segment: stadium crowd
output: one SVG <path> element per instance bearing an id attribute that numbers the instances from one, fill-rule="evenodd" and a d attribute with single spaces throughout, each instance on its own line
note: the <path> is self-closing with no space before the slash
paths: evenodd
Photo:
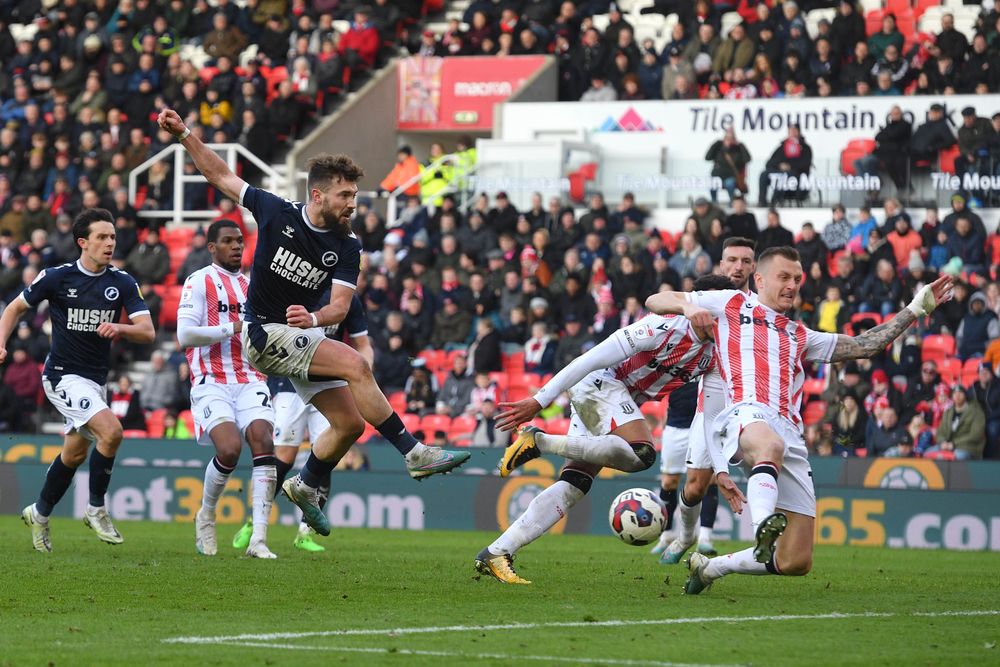
<path id="1" fill-rule="evenodd" d="M 821 331 L 860 331 L 899 310 L 919 287 L 945 271 L 957 277 L 956 298 L 878 358 L 814 372 L 805 390 L 810 446 L 822 454 L 1000 458 L 1000 323 L 1000 239 L 967 205 L 968 193 L 954 195 L 949 212 L 932 210 L 914 220 L 897 199 L 886 200 L 884 217 L 876 220 L 870 208 L 833 207 L 829 219 L 806 224 L 798 237 L 783 226 L 776 208 L 758 221 L 737 189 L 727 210 L 706 198 L 697 199 L 681 234 L 652 230 L 631 194 L 611 203 L 595 192 L 582 212 L 558 196 L 533 195 L 530 207 L 519 211 L 504 192 L 482 193 L 465 209 L 441 189 L 464 172 L 431 171 L 409 194 L 391 229 L 365 198 L 358 201 L 355 229 L 366 254 L 360 285 L 376 354 L 375 375 L 396 406 L 424 429 L 483 446 L 504 444 L 508 436 L 494 428 L 498 401 L 523 397 L 582 352 L 643 315 L 646 296 L 666 287 L 684 290 L 718 264 L 724 238 L 741 235 L 756 240 L 758 250 L 789 243 L 799 249 L 807 275 L 795 315 Z M 285 96 L 261 71 L 296 59 L 295 52 L 343 46 L 345 37 L 322 32 L 336 12 L 308 18 L 304 3 L 248 3 L 244 9 L 221 0 L 216 7 L 139 0 L 98 11 L 83 3 L 64 2 L 40 19 L 33 39 L 14 42 L 5 22 L 0 30 L 0 59 L 5 63 L 0 84 L 0 301 L 9 302 L 45 268 L 76 258 L 69 223 L 82 207 L 102 205 L 114 213 L 119 237 L 114 261 L 138 278 L 168 350 L 120 345 L 110 404 L 127 429 L 187 438 L 188 368 L 171 335 L 176 309 L 164 290 L 210 262 L 203 233 L 144 226 L 135 209 L 169 202 L 170 175 L 150 171 L 143 202 L 128 203 L 127 173 L 170 140 L 150 125 L 150 114 L 162 103 L 174 104 L 203 136 L 243 142 L 277 132 L 272 110 Z M 43 312 L 35 312 L 18 327 L 0 394 L 2 428 L 32 430 L 41 401 L 38 368 L 47 351 Z M 243 224 L 239 209 L 202 185 L 184 196 L 191 208 L 218 206 L 221 214 Z M 282 48 L 241 63 L 236 31 L 263 46 L 282 27 Z M 197 42 L 214 56 L 208 77 L 177 56 L 176 46 Z M 391 3 L 379 2 L 372 9 L 349 7 L 361 30 Z M 541 416 L 552 426 L 565 428 L 565 404 L 555 404 Z M 422 173 L 407 148 L 398 153 L 400 172 Z M 665 405 L 648 404 L 643 409 L 659 428 Z M 148 371 L 128 376 L 131 362 L 149 359 Z M 475 162 L 474 150 L 464 138 L 456 152 Z M 358 64 L 343 56 L 340 74 Z"/>
<path id="2" fill-rule="evenodd" d="M 1000 91 L 1000 14 L 991 4 L 977 16 L 974 37 L 956 30 L 953 14 L 943 14 L 937 34 L 916 31 L 916 16 L 907 1 L 898 19 L 892 8 L 869 16 L 852 0 L 816 0 L 773 2 L 769 0 L 658 0 L 640 12 L 678 16 L 667 41 L 660 49 L 653 38 L 636 39 L 637 31 L 617 3 L 598 0 L 551 2 L 544 0 L 475 0 L 468 5 L 461 22 L 455 17 L 440 36 L 428 31 L 408 46 L 413 53 L 450 56 L 481 55 L 555 54 L 559 63 L 560 99 L 592 101 L 659 99 L 736 99 L 813 96 L 987 93 Z M 836 8 L 835 17 L 818 20 L 814 35 L 807 28 L 806 10 Z M 738 21 L 724 30 L 722 16 L 729 11 L 738 14 Z M 921 12 L 934 3 L 917 3 Z"/>

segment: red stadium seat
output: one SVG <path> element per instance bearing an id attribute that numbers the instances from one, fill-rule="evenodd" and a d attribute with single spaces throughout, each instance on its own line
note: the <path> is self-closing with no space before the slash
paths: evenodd
<path id="1" fill-rule="evenodd" d="M 418 358 L 426 360 L 427 368 L 432 372 L 439 370 L 447 370 L 447 354 L 442 350 L 423 350 L 418 353 Z"/>
<path id="2" fill-rule="evenodd" d="M 524 368 L 524 359 L 525 355 L 524 352 L 515 352 L 503 356 L 503 367 L 506 372 L 514 371 L 523 372 Z"/>
<path id="3" fill-rule="evenodd" d="M 932 460 L 953 461 L 955 460 L 955 456 L 954 452 L 948 451 L 937 451 L 924 454 L 923 458 Z"/>
<path id="4" fill-rule="evenodd" d="M 561 417 L 555 417 L 547 420 L 545 429 L 546 433 L 561 435 L 568 433 L 571 421 L 569 418 Z"/>
<path id="5" fill-rule="evenodd" d="M 195 433 L 195 428 L 193 416 L 190 410 L 185 410 L 179 414 L 178 418 L 185 424 L 188 430 L 191 434 L 193 438 Z"/>
<path id="6" fill-rule="evenodd" d="M 163 286 L 163 293 L 161 294 L 162 304 L 160 315 L 160 326 L 165 329 L 173 330 L 176 329 L 177 317 L 177 311 L 180 303 L 182 287 L 178 285 Z M 159 286 L 155 286 L 154 289 Z"/>
<path id="7" fill-rule="evenodd" d="M 420 420 L 421 428 L 425 433 L 428 439 L 432 439 L 435 431 L 443 431 L 447 433 L 450 431 L 452 423 L 451 417 L 447 415 L 442 415 L 435 414 L 425 416 Z"/>
<path id="8" fill-rule="evenodd" d="M 806 405 L 802 415 L 804 423 L 807 425 L 815 424 L 821 421 L 827 408 L 827 403 L 822 401 L 813 401 Z"/>
<path id="9" fill-rule="evenodd" d="M 412 432 L 420 429 L 421 419 L 419 415 L 410 413 L 404 413 L 400 415 L 400 417 L 406 429 Z"/>
<path id="10" fill-rule="evenodd" d="M 461 415 L 451 420 L 450 433 L 452 438 L 459 435 L 467 435 L 473 433 L 477 424 L 476 418 L 469 415 Z"/>
<path id="11" fill-rule="evenodd" d="M 848 142 L 847 146 L 842 151 L 840 165 L 841 173 L 845 175 L 858 175 L 854 163 L 858 159 L 869 155 L 874 151 L 876 143 L 874 139 L 856 139 Z"/>
<path id="12" fill-rule="evenodd" d="M 511 402 L 520 401 L 533 395 L 534 391 L 529 387 L 522 385 L 517 386 L 510 386 L 505 392 L 505 398 L 501 398 L 500 400 L 505 400 Z"/>
<path id="13" fill-rule="evenodd" d="M 164 426 L 164 422 L 167 410 L 165 409 L 160 409 L 149 412 L 146 416 L 147 428 L 150 438 L 160 438 L 163 436 Z"/>
<path id="14" fill-rule="evenodd" d="M 870 37 L 881 30 L 882 20 L 884 13 L 881 9 L 869 11 L 865 16 L 866 30 L 866 35 Z"/>
<path id="15" fill-rule="evenodd" d="M 820 396 L 826 388 L 826 381 L 821 378 L 810 378 L 805 380 L 803 387 L 803 391 L 806 396 Z"/>
<path id="16" fill-rule="evenodd" d="M 387 397 L 389 403 L 395 412 L 400 413 L 405 412 L 407 403 L 405 392 L 400 391 L 390 393 Z"/>
<path id="17" fill-rule="evenodd" d="M 363 444 L 367 442 L 373 438 L 379 435 L 377 429 L 370 424 L 366 423 L 365 428 L 358 442 Z"/>
<path id="18" fill-rule="evenodd" d="M 938 371 L 944 381 L 949 384 L 953 384 L 957 382 L 961 379 L 963 371 L 963 366 L 961 361 L 954 357 L 950 357 L 937 361 Z"/>
<path id="19" fill-rule="evenodd" d="M 969 386 L 976 382 L 978 375 L 978 369 L 981 362 L 982 364 L 982 358 L 973 358 L 968 360 L 963 364 L 961 374 L 961 383 L 965 386 Z"/>
<path id="20" fill-rule="evenodd" d="M 950 174 L 955 174 L 955 159 L 961 154 L 957 144 L 950 148 L 944 149 L 939 152 L 939 167 L 942 172 Z"/>
<path id="21" fill-rule="evenodd" d="M 996 265 L 1000 264 L 1000 234 L 994 234 L 989 237 L 987 241 L 987 248 L 989 249 L 991 257 L 991 264 Z"/>
<path id="22" fill-rule="evenodd" d="M 956 342 L 953 336 L 945 334 L 940 335 L 930 335 L 925 337 L 922 342 L 922 360 L 932 359 L 939 362 L 945 358 L 954 356 L 956 351 Z"/>
<path id="23" fill-rule="evenodd" d="M 123 438 L 148 438 L 149 434 L 146 430 L 134 429 L 128 429 L 123 431 Z"/>

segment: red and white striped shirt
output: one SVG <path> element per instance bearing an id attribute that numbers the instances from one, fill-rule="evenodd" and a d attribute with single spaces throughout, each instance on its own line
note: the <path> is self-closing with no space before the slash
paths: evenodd
<path id="1" fill-rule="evenodd" d="M 198 327 L 213 327 L 239 321 L 245 309 L 249 282 L 242 273 L 233 273 L 213 264 L 190 275 L 185 282 L 178 311 L 178 322 Z M 219 384 L 242 384 L 258 381 L 266 381 L 266 377 L 252 367 L 244 352 L 239 335 L 234 335 L 217 342 L 199 347 L 188 347 L 186 354 L 191 373 L 192 385 L 207 382 Z"/>
<path id="2" fill-rule="evenodd" d="M 756 296 L 733 290 L 690 292 L 688 298 L 692 303 L 709 311 L 716 319 L 714 330 L 719 371 L 727 387 L 730 404 L 754 402 L 769 406 L 801 429 L 800 405 L 805 377 L 803 361 L 829 362 L 838 338 L 836 334 L 816 332 L 758 302 Z"/>
<path id="3" fill-rule="evenodd" d="M 687 319 L 677 316 L 661 316 L 651 314 L 628 326 L 618 330 L 612 335 L 630 356 L 622 362 L 610 369 L 615 378 L 623 383 L 633 396 L 643 395 L 650 399 L 661 400 L 678 387 L 702 375 L 712 365 L 714 344 L 711 340 L 700 341 Z"/>

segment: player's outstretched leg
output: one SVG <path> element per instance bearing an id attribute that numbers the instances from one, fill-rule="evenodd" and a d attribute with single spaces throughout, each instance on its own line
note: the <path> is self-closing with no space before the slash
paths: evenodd
<path id="1" fill-rule="evenodd" d="M 372 424 L 405 458 L 408 473 L 415 479 L 421 480 L 432 475 L 446 473 L 464 464 L 471 457 L 469 452 L 445 450 L 441 448 L 427 446 L 420 442 L 406 429 L 399 416 L 395 413 L 375 381 L 371 368 L 366 360 L 348 345 L 327 339 L 319 345 L 309 367 L 310 376 L 346 379 L 357 411 L 366 422 Z M 313 400 L 313 404 L 333 424 L 329 414 Z M 321 454 L 320 458 L 326 461 L 331 452 L 318 452 L 314 446 L 314 454 Z"/>
<path id="2" fill-rule="evenodd" d="M 527 584 L 532 583 L 520 577 L 513 568 L 513 559 L 516 552 L 542 535 L 560 520 L 589 490 L 599 468 L 578 462 L 571 462 L 562 472 L 558 480 L 533 499 L 524 513 L 513 522 L 504 533 L 475 557 L 475 570 L 508 584 Z"/>
<path id="3" fill-rule="evenodd" d="M 595 436 L 559 435 L 546 434 L 536 427 L 528 425 L 521 427 L 516 441 L 506 449 L 499 465 L 500 475 L 505 477 L 518 467 L 542 454 L 553 454 L 603 467 L 607 467 L 626 472 L 636 472 L 648 469 L 656 461 L 656 454 L 645 422 L 635 421 L 623 425 L 617 429 L 615 434 Z"/>
<path id="4" fill-rule="evenodd" d="M 326 551 L 326 548 L 315 540 L 316 533 L 303 519 L 300 523 L 293 545 L 296 548 L 303 551 L 316 553 Z M 318 488 L 318 503 L 320 510 L 324 510 L 328 500 L 331 482 L 331 475 L 327 475 L 326 481 L 322 483 Z"/>
<path id="5" fill-rule="evenodd" d="M 660 564 L 675 564 L 680 562 L 684 554 L 696 541 L 697 524 L 701 513 L 702 501 L 711 480 L 712 474 L 712 469 L 688 468 L 686 472 L 686 480 L 678 499 L 678 504 L 680 511 L 680 527 L 677 538 L 665 549 L 660 558 Z"/>
<path id="6" fill-rule="evenodd" d="M 114 545 L 123 543 L 123 538 L 115 527 L 105 506 L 105 499 L 110 482 L 116 454 L 122 440 L 122 427 L 110 409 L 105 409 L 93 416 L 85 427 L 97 442 L 91 453 L 89 465 L 89 503 L 84 513 L 83 522 L 96 533 L 97 537 L 103 542 Z"/>

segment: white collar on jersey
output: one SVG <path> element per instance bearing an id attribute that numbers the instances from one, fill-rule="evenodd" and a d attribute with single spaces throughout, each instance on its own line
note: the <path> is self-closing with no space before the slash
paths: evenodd
<path id="1" fill-rule="evenodd" d="M 321 233 L 327 233 L 332 230 L 324 228 L 317 227 L 311 223 L 307 214 L 306 209 L 307 205 L 303 203 L 301 208 L 301 212 L 303 220 L 308 227 L 312 230 Z"/>
<path id="2" fill-rule="evenodd" d="M 76 263 L 78 270 L 86 275 L 94 277 L 95 276 L 99 276 L 103 274 L 107 271 L 107 266 L 99 272 L 94 272 L 90 271 L 83 266 L 82 260 L 78 259 Z"/>
<path id="3" fill-rule="evenodd" d="M 237 277 L 243 274 L 239 269 L 235 272 L 231 272 L 214 262 L 210 265 L 220 272 L 232 276 Z"/>

